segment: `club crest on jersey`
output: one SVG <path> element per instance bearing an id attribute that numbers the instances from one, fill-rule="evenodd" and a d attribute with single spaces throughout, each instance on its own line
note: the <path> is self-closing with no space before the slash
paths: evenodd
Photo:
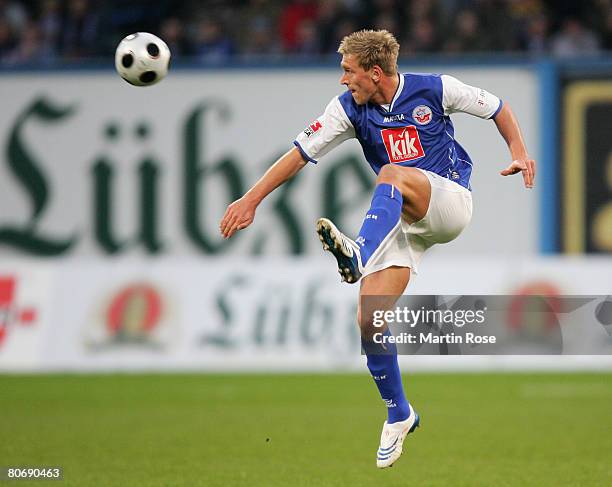
<path id="1" fill-rule="evenodd" d="M 419 105 L 413 110 L 412 115 L 413 119 L 420 125 L 425 125 L 431 122 L 432 116 L 432 111 L 428 106 L 424 105 Z"/>
<path id="2" fill-rule="evenodd" d="M 308 138 L 322 128 L 322 123 L 318 120 L 316 120 L 310 124 L 304 131 L 305 134 Z"/>
<path id="3" fill-rule="evenodd" d="M 391 163 L 400 163 L 420 158 L 425 155 L 416 126 L 412 125 L 404 127 L 384 129 L 380 131 L 389 159 Z"/>

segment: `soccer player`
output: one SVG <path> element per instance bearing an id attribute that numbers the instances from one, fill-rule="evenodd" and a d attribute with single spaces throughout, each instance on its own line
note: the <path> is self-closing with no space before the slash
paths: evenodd
<path id="1" fill-rule="evenodd" d="M 377 454 L 377 467 L 390 467 L 401 456 L 404 438 L 419 425 L 419 416 L 405 398 L 395 346 L 374 343 L 373 311 L 364 296 L 378 296 L 386 308 L 392 306 L 403 293 L 424 252 L 434 244 L 448 242 L 456 238 L 470 221 L 472 212 L 470 180 L 472 160 L 455 139 L 450 114 L 463 112 L 485 119 L 492 119 L 509 147 L 512 162 L 499 173 L 503 176 L 521 173 L 526 188 L 534 187 L 535 161 L 529 156 L 517 121 L 509 105 L 483 89 L 467 85 L 448 75 L 398 73 L 397 62 L 399 44 L 390 32 L 363 30 L 344 37 L 339 47 L 343 74 L 339 82 L 349 90 L 331 100 L 320 117 L 296 137 L 293 148 L 283 155 L 243 197 L 229 205 L 220 224 L 220 231 L 226 239 L 252 223 L 257 206 L 270 192 L 293 176 L 309 162 L 316 163 L 318 159 L 347 139 L 357 137 L 366 159 L 377 176 L 373 197 L 357 238 L 353 240 L 345 235 L 328 219 L 320 218 L 316 228 L 324 248 L 335 256 L 342 279 L 350 283 L 361 281 L 358 320 L 368 367 L 388 409 Z"/>

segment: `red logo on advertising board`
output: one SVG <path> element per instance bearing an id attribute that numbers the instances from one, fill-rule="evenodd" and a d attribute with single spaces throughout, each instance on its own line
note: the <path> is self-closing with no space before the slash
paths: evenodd
<path id="1" fill-rule="evenodd" d="M 143 282 L 134 282 L 125 285 L 115 291 L 109 298 L 98 310 L 95 317 L 88 326 L 84 335 L 86 347 L 91 351 L 100 352 L 107 350 L 127 348 L 137 348 L 157 350 L 162 350 L 170 346 L 176 330 L 173 324 L 171 304 L 163 292 L 156 285 Z"/>
<path id="2" fill-rule="evenodd" d="M 559 327 L 557 316 L 563 311 L 563 301 L 560 290 L 555 284 L 545 281 L 535 281 L 526 284 L 513 292 L 513 297 L 508 312 L 508 327 L 525 335 L 539 335 L 556 331 Z"/>
<path id="3" fill-rule="evenodd" d="M 148 284 L 136 284 L 128 286 L 115 295 L 111 302 L 106 314 L 106 325 L 110 336 L 119 341 L 133 341 L 146 340 L 150 332 L 155 328 L 159 321 L 162 313 L 162 303 L 161 298 L 157 290 Z"/>
<path id="4" fill-rule="evenodd" d="M 25 326 L 32 325 L 36 320 L 37 314 L 35 309 L 31 307 L 19 307 L 16 301 L 16 293 L 17 279 L 14 277 L 0 277 L 0 347 L 8 335 L 9 328 L 14 325 Z"/>
<path id="5" fill-rule="evenodd" d="M 399 163 L 417 159 L 426 156 L 420 141 L 418 131 L 414 125 L 404 127 L 384 129 L 380 132 L 389 158 L 391 163 Z"/>

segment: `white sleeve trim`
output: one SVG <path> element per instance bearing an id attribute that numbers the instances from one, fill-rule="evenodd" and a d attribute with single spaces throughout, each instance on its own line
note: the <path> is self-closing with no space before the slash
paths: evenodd
<path id="1" fill-rule="evenodd" d="M 449 115 L 453 113 L 460 112 L 467 113 L 485 119 L 490 118 L 496 114 L 500 108 L 502 103 L 499 98 L 483 89 L 468 85 L 449 75 L 442 75 L 443 99 L 442 103 L 445 115 Z"/>
<path id="2" fill-rule="evenodd" d="M 327 106 L 323 114 L 310 124 L 296 138 L 294 143 L 309 161 L 316 163 L 318 158 L 323 156 L 344 141 L 355 137 L 355 131 L 352 124 L 340 102 L 336 95 Z"/>

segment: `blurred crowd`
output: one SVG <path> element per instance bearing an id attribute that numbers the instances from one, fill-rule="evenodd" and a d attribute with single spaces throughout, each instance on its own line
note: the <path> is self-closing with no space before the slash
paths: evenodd
<path id="1" fill-rule="evenodd" d="M 544 54 L 562 57 L 593 55 L 612 49 L 612 0 L 256 0 L 202 1 L 186 0 L 0 0 L 0 64 L 7 66 L 49 64 L 112 56 L 116 46 L 125 35 L 139 30 L 157 34 L 169 44 L 174 58 L 210 64 L 239 60 L 282 59 L 312 60 L 335 54 L 340 40 L 348 33 L 364 28 L 383 28 L 393 32 L 401 43 L 401 55 L 524 52 L 536 55 Z"/>

